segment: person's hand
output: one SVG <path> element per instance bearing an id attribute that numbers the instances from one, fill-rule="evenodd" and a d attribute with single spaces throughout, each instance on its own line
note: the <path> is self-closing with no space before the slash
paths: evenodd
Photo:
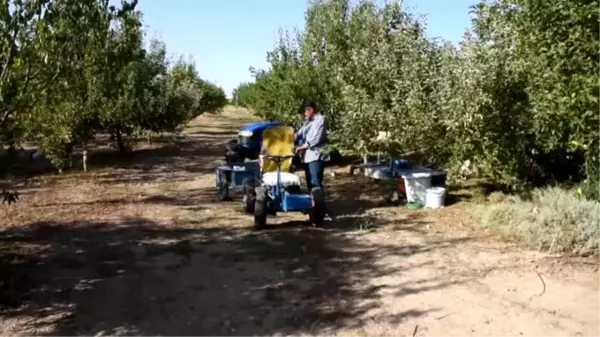
<path id="1" fill-rule="evenodd" d="M 296 147 L 295 151 L 297 152 L 302 151 L 307 149 L 307 146 L 305 145 L 303 145 L 299 147 Z"/>

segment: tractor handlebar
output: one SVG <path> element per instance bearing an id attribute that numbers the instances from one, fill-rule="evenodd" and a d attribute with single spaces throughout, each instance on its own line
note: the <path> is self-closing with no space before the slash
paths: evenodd
<path id="1" fill-rule="evenodd" d="M 263 155 L 263 158 L 269 159 L 279 163 L 283 161 L 294 157 L 294 155 Z"/>

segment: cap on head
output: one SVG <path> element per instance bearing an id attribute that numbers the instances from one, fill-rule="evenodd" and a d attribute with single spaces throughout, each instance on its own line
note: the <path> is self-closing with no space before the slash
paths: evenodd
<path id="1" fill-rule="evenodd" d="M 317 105 L 314 101 L 310 100 L 304 100 L 299 110 L 298 109 L 298 113 L 304 113 L 304 112 L 307 108 L 311 108 L 316 111 L 317 111 Z"/>

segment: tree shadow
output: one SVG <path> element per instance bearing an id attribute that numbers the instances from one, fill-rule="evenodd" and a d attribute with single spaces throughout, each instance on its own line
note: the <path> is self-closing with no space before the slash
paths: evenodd
<path id="1" fill-rule="evenodd" d="M 373 214 L 369 214 L 369 210 L 401 207 L 402 203 L 390 201 L 387 197 L 391 192 L 395 191 L 396 185 L 394 182 L 388 182 L 378 181 L 361 176 L 338 176 L 334 178 L 328 178 L 326 182 L 326 191 L 328 198 L 328 209 L 335 220 L 328 226 L 340 229 L 374 229 L 384 226 L 387 222 L 379 216 Z"/>
<path id="2" fill-rule="evenodd" d="M 206 173 L 214 170 L 213 160 L 222 158 L 225 152 L 224 143 L 227 139 L 221 141 L 217 138 L 209 136 L 203 135 L 198 137 L 188 136 L 186 140 L 168 144 L 164 144 L 158 147 L 134 150 L 125 157 L 113 152 L 97 152 L 91 155 L 89 160 L 91 168 L 96 169 L 110 168 L 131 169 L 144 172 L 181 171 L 191 173 Z"/>
<path id="3" fill-rule="evenodd" d="M 434 309 L 384 313 L 380 299 L 391 290 L 398 297 L 448 286 L 453 284 L 439 279 L 430 279 L 398 288 L 369 282 L 373 278 L 391 275 L 401 275 L 421 266 L 404 263 L 393 265 L 378 263 L 387 257 L 407 257 L 425 253 L 442 245 L 457 243 L 444 241 L 421 245 L 374 244 L 351 238 L 343 231 L 311 229 L 292 223 L 263 231 L 254 231 L 249 228 L 224 228 L 220 227 L 188 228 L 161 226 L 145 218 L 124 218 L 118 223 L 69 223 L 41 222 L 0 232 L 0 318 L 20 321 L 19 333 L 50 335 L 94 335 L 98 334 L 157 335 L 251 335 L 316 333 L 327 334 L 342 328 L 360 328 L 368 319 L 375 319 L 382 324 L 393 324 L 410 317 L 419 317 Z"/>
<path id="4" fill-rule="evenodd" d="M 463 202 L 469 201 L 473 199 L 473 195 L 463 192 L 456 192 L 448 191 L 446 196 L 445 197 L 445 206 L 452 206 L 460 203 Z"/>
<path id="5" fill-rule="evenodd" d="M 181 179 L 189 178 L 189 173 L 198 174 L 213 172 L 218 165 L 224 160 L 225 148 L 225 143 L 235 136 L 235 129 L 229 129 L 222 130 L 202 130 L 187 132 L 185 136 L 155 139 L 150 146 L 141 141 L 137 148 L 125 154 L 120 153 L 106 144 L 99 141 L 90 146 L 87 161 L 87 166 L 91 173 L 96 171 L 95 177 L 99 183 L 114 184 L 121 184 L 147 182 L 173 179 L 173 175 L 177 175 Z M 11 175 L 17 178 L 30 178 L 57 172 L 51 163 L 46 158 L 32 159 L 31 154 L 36 150 L 21 150 L 14 162 L 11 169 Z M 77 151 L 73 157 L 73 168 L 64 171 L 73 175 L 84 175 L 82 171 L 82 151 Z"/>
<path id="6" fill-rule="evenodd" d="M 45 208 L 61 206 L 61 207 L 84 206 L 105 206 L 109 207 L 115 205 L 133 204 L 152 205 L 161 205 L 180 206 L 181 208 L 190 210 L 190 207 L 194 206 L 193 210 L 199 210 L 204 209 L 203 204 L 209 203 L 214 201 L 205 189 L 198 189 L 183 192 L 179 192 L 175 195 L 163 195 L 155 194 L 151 195 L 131 196 L 85 201 L 55 202 L 49 202 L 40 204 L 32 205 L 31 208 Z"/>
<path id="7" fill-rule="evenodd" d="M 491 193 L 502 190 L 500 186 L 481 180 L 469 180 L 464 182 L 452 184 L 447 187 L 447 194 L 445 198 L 445 206 L 451 206 L 462 202 L 477 201 L 484 201 Z"/>

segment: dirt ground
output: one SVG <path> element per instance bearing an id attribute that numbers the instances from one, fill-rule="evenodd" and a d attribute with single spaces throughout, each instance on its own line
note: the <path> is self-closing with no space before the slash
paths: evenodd
<path id="1" fill-rule="evenodd" d="M 223 156 L 223 145 L 250 116 L 242 110 L 228 109 L 220 115 L 205 115 L 196 120 L 176 144 L 150 147 L 137 151 L 131 159 L 110 162 L 108 158 L 90 159 L 93 170 L 86 174 L 72 173 L 31 178 L 20 187 L 22 194 L 19 204 L 0 207 L 0 335 L 332 335 L 407 336 L 450 335 L 599 336 L 598 259 L 568 258 L 524 250 L 497 240 L 471 223 L 468 216 L 469 201 L 454 193 L 455 204 L 440 210 L 413 211 L 384 202 L 383 187 L 359 177 L 327 176 L 329 206 L 336 218 L 323 230 L 304 227 L 305 215 L 283 214 L 269 220 L 268 230 L 253 231 L 251 216 L 241 213 L 239 200 L 222 204 L 215 201 L 214 170 Z"/>

